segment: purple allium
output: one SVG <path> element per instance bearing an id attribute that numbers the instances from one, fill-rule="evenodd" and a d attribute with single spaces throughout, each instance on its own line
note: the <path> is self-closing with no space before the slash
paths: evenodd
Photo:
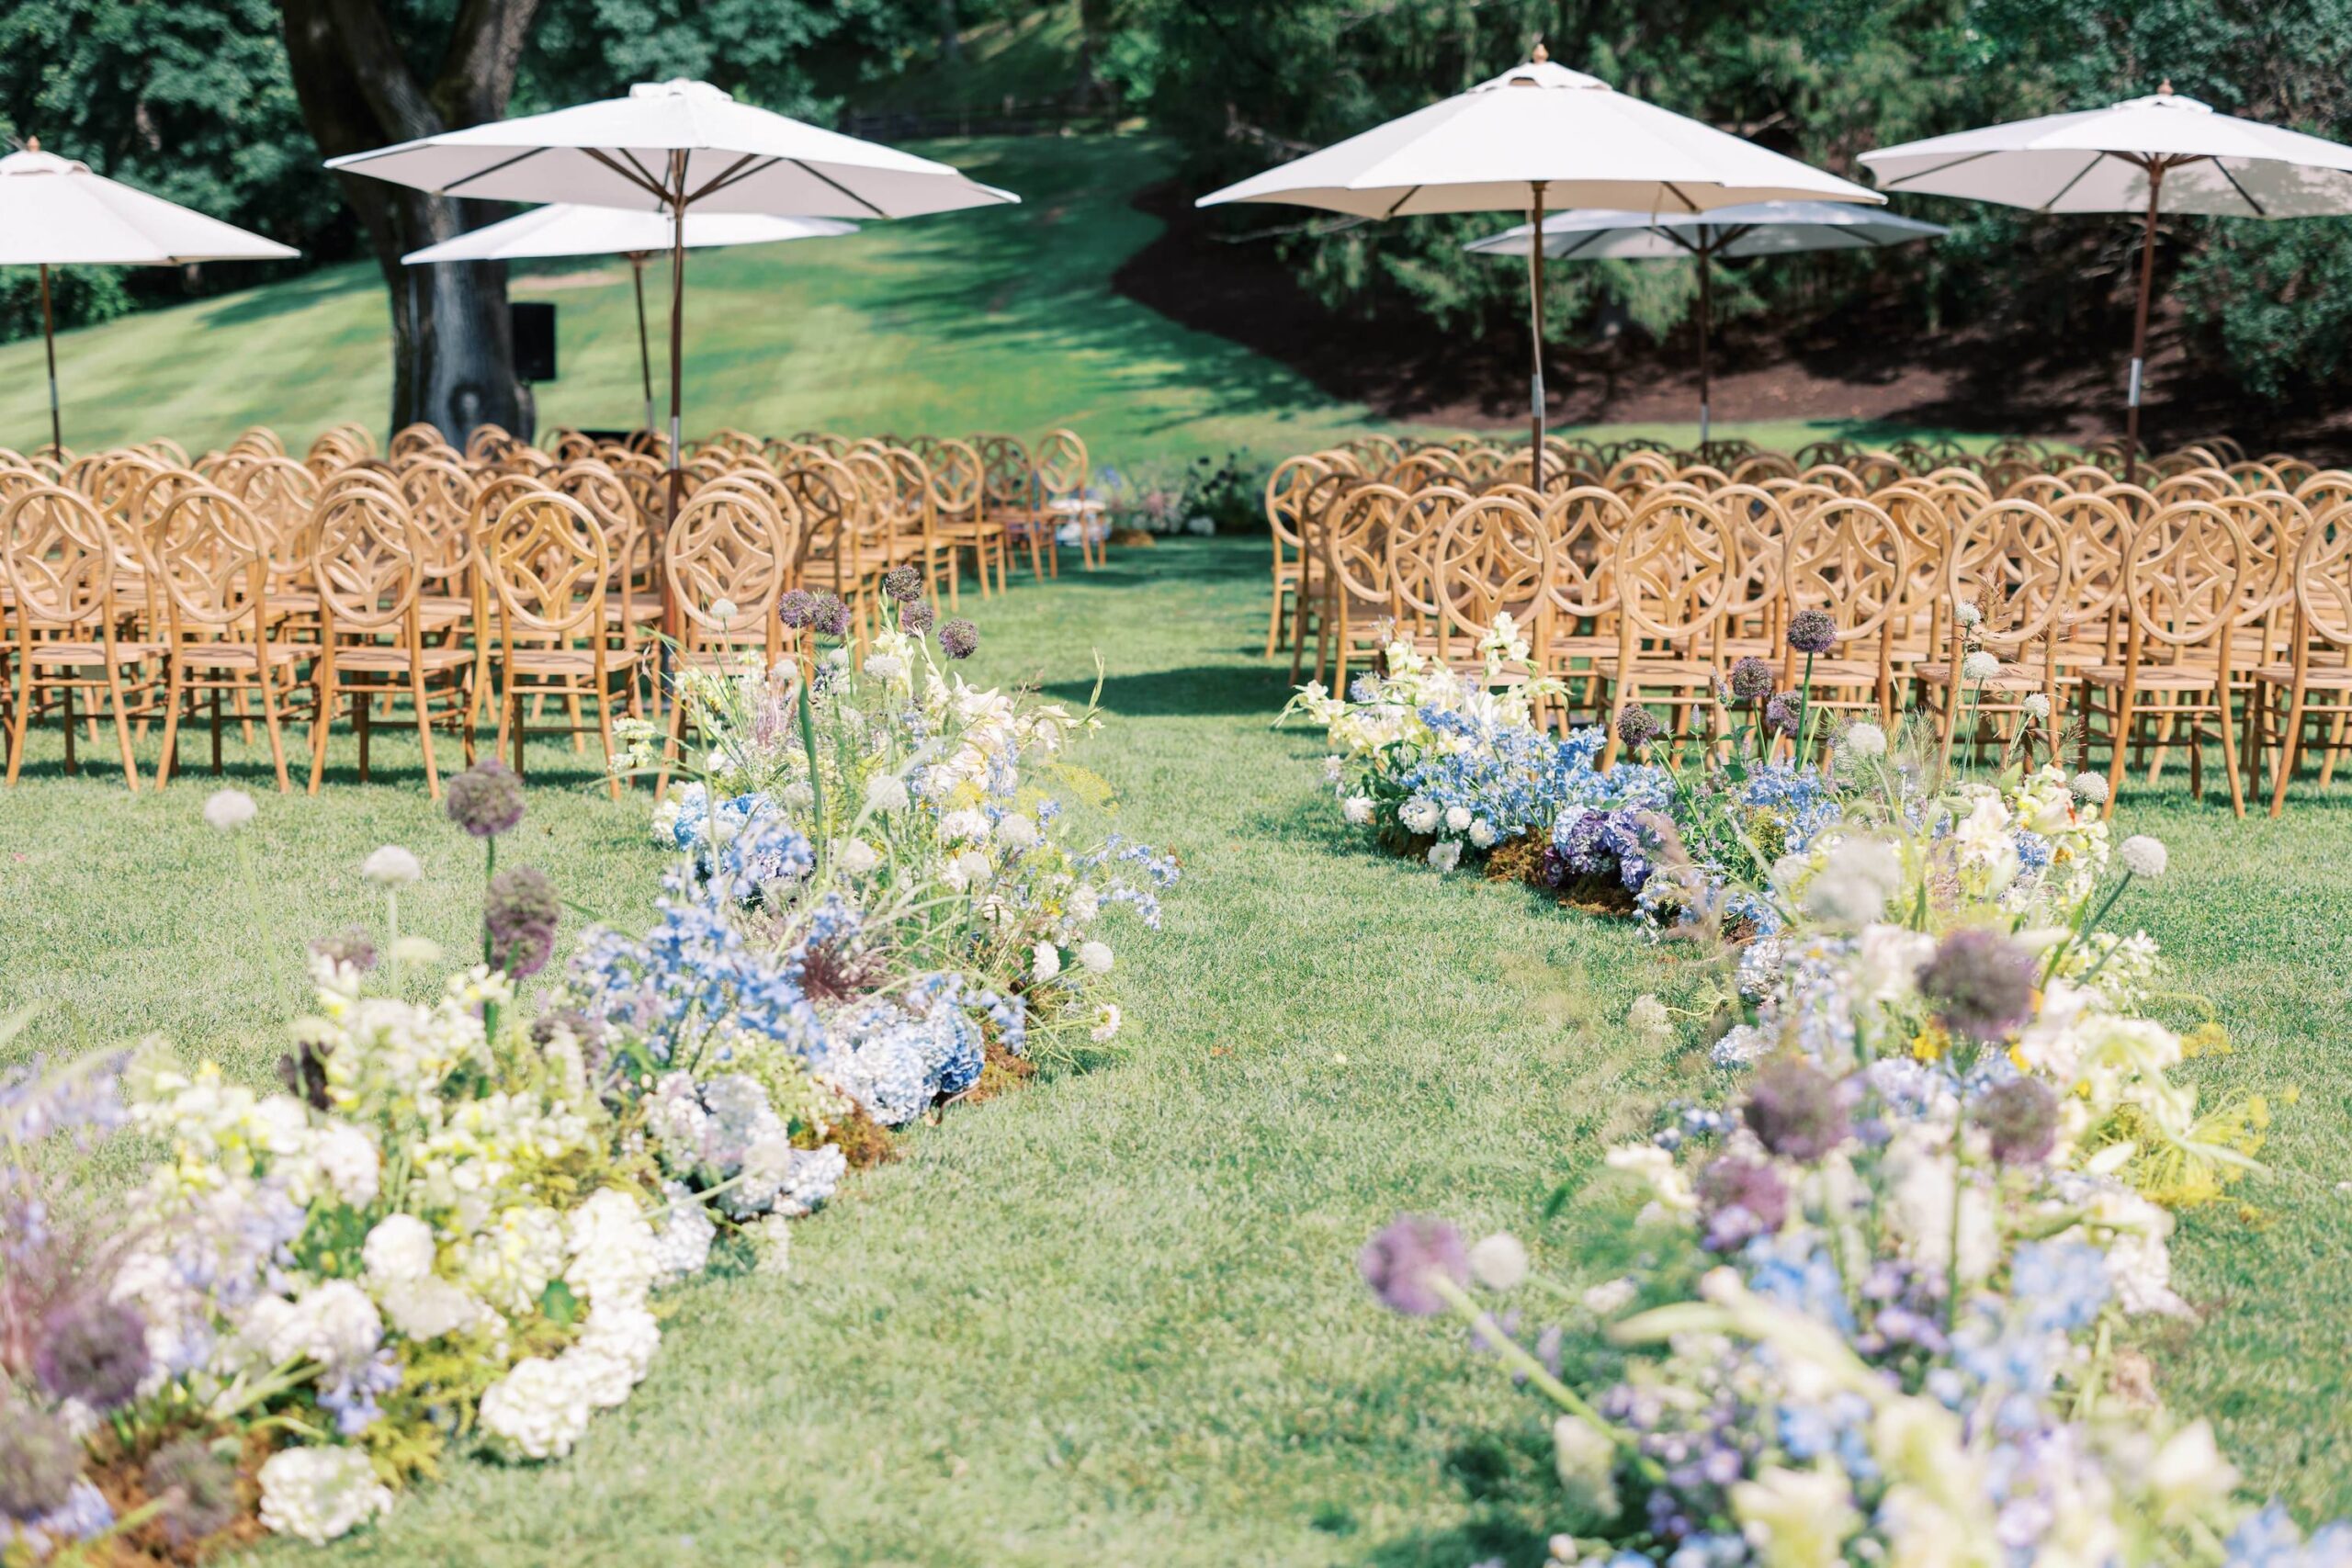
<path id="1" fill-rule="evenodd" d="M 17 1401 L 0 1398 L 0 1517 L 28 1521 L 64 1506 L 80 1472 L 81 1446 L 60 1417 Z"/>
<path id="2" fill-rule="evenodd" d="M 778 618 L 786 627 L 797 630 L 812 625 L 817 617 L 820 603 L 817 595 L 805 589 L 790 589 L 781 595 L 778 602 Z"/>
<path id="3" fill-rule="evenodd" d="M 197 1438 L 184 1437 L 162 1447 L 149 1459 L 143 1472 L 143 1488 L 151 1498 L 168 1499 L 164 1517 L 165 1532 L 175 1544 L 187 1544 L 225 1529 L 236 1519 L 240 1511 L 236 1492 L 237 1474 L 234 1466 Z"/>
<path id="4" fill-rule="evenodd" d="M 506 833 L 520 823 L 525 814 L 524 786 L 518 775 L 497 759 L 483 759 L 448 780 L 446 805 L 448 817 L 478 839 Z"/>
<path id="5" fill-rule="evenodd" d="M 2030 1015 L 2035 977 L 2033 958 L 2026 950 L 1996 931 L 1970 927 L 1948 933 L 1917 973 L 1917 987 L 1930 1004 L 1935 1019 L 1951 1032 L 1983 1042 L 2002 1039 L 2027 1021 Z"/>
<path id="6" fill-rule="evenodd" d="M 1734 703 L 1741 706 L 1763 700 L 1771 694 L 1775 682 L 1775 671 L 1770 664 L 1759 658 L 1750 656 L 1740 659 L 1732 668 L 1728 682 Z"/>
<path id="7" fill-rule="evenodd" d="M 1766 731 L 1774 735 L 1794 737 L 1800 721 L 1801 703 L 1798 694 L 1790 692 L 1774 694 L 1765 705 L 1763 723 Z"/>
<path id="8" fill-rule="evenodd" d="M 850 604 L 840 596 L 831 592 L 819 596 L 815 615 L 810 623 L 811 627 L 820 635 L 839 638 L 847 637 L 852 626 L 853 614 Z"/>
<path id="9" fill-rule="evenodd" d="M 278 1058 L 277 1065 L 277 1076 L 288 1092 L 301 1099 L 314 1109 L 324 1112 L 332 1108 L 325 1066 L 327 1047 L 315 1042 L 303 1042 Z"/>
<path id="10" fill-rule="evenodd" d="M 1836 622 L 1826 611 L 1815 608 L 1799 611 L 1791 617 L 1786 635 L 1789 646 L 1797 652 L 1809 655 L 1826 653 L 1835 648 L 1838 638 Z"/>
<path id="11" fill-rule="evenodd" d="M 880 581 L 881 590 L 887 597 L 902 604 L 911 603 L 921 595 L 922 589 L 922 574 L 912 565 L 902 564 L 886 571 Z"/>
<path id="12" fill-rule="evenodd" d="M 312 953 L 339 964 L 346 964 L 363 973 L 372 970 L 376 965 L 378 955 L 371 938 L 364 929 L 355 927 L 345 931 L 312 940 L 308 945 Z"/>
<path id="13" fill-rule="evenodd" d="M 125 1303 L 105 1302 L 95 1303 L 75 1303 L 51 1313 L 33 1353 L 33 1368 L 41 1385 L 56 1397 L 75 1399 L 103 1413 L 131 1399 L 149 1365 L 144 1323 L 139 1312 Z"/>
<path id="14" fill-rule="evenodd" d="M 1619 739 L 1629 749 L 1638 751 L 1657 739 L 1663 734 L 1663 728 L 1654 715 L 1645 707 L 1636 705 L 1623 709 L 1618 716 L 1616 727 Z"/>
<path id="15" fill-rule="evenodd" d="M 937 611 L 929 602 L 918 600 L 902 604 L 899 608 L 899 618 L 900 628 L 909 635 L 918 637 L 927 633 L 937 622 Z"/>
<path id="16" fill-rule="evenodd" d="M 1714 1160 L 1701 1171 L 1695 1189 L 1706 1224 L 1704 1246 L 1714 1251 L 1734 1251 L 1754 1237 L 1777 1232 L 1787 1216 L 1788 1190 L 1780 1175 L 1768 1164 L 1728 1154 Z"/>
<path id="17" fill-rule="evenodd" d="M 522 978 L 538 971 L 551 955 L 555 931 L 560 917 L 560 899 L 547 874 L 531 865 L 517 865 L 499 872 L 491 881 L 484 901 L 484 922 L 490 940 L 491 962 L 514 978 Z"/>
<path id="18" fill-rule="evenodd" d="M 2038 1164 L 2051 1154 L 2056 1140 L 2059 1107 L 2056 1094 L 2041 1080 L 2022 1077 L 2004 1082 L 1985 1092 L 1971 1109 L 1970 1117 L 1987 1133 L 1995 1160 L 2005 1165 Z"/>
<path id="19" fill-rule="evenodd" d="M 1466 1251 L 1459 1232 L 1451 1224 L 1430 1216 L 1404 1215 L 1375 1235 L 1359 1253 L 1359 1269 L 1366 1283 L 1385 1305 L 1405 1315 L 1430 1316 L 1447 1311 L 1447 1302 L 1428 1281 L 1431 1274 L 1441 1275 L 1462 1286 L 1469 1278 Z"/>
<path id="20" fill-rule="evenodd" d="M 1830 1076 L 1801 1057 L 1779 1056 L 1765 1063 L 1755 1075 L 1743 1112 L 1745 1122 L 1770 1151 L 1805 1165 L 1818 1160 L 1845 1140 L 1849 1131 L 1848 1113 L 1838 1085 Z"/>
<path id="21" fill-rule="evenodd" d="M 938 638 L 942 650 L 952 660 L 963 660 L 971 656 L 978 645 L 978 634 L 976 625 L 967 619 L 950 619 L 939 627 Z"/>

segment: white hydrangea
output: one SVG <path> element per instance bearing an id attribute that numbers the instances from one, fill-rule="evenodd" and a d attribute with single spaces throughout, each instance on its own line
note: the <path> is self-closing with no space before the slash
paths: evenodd
<path id="1" fill-rule="evenodd" d="M 1045 984 L 1056 978 L 1061 973 L 1062 962 L 1058 949 L 1051 942 L 1040 941 L 1035 944 L 1032 953 L 1032 979 L 1035 984 Z"/>
<path id="2" fill-rule="evenodd" d="M 1435 801 L 1417 796 L 1407 801 L 1398 810 L 1399 820 L 1408 830 L 1417 833 L 1430 833 L 1436 830 L 1442 817 L 1441 809 Z"/>
<path id="3" fill-rule="evenodd" d="M 315 1286 L 290 1303 L 282 1297 L 265 1297 L 255 1303 L 243 1332 L 247 1344 L 265 1349 L 269 1361 L 279 1364 L 305 1358 L 331 1367 L 351 1367 L 371 1357 L 381 1343 L 384 1324 L 375 1304 L 358 1285 L 347 1280 L 335 1280 Z"/>
<path id="4" fill-rule="evenodd" d="M 329 1123 L 315 1139 L 312 1151 L 320 1169 L 343 1202 L 357 1210 L 373 1202 L 379 1190 L 380 1157 L 373 1142 L 362 1129 L 348 1122 L 337 1121 Z"/>
<path id="5" fill-rule="evenodd" d="M 1458 833 L 1467 832 L 1473 819 L 1473 815 L 1466 807 L 1455 806 L 1447 808 L 1444 817 L 1445 827 L 1451 831 Z"/>
<path id="6" fill-rule="evenodd" d="M 531 1357 L 520 1362 L 481 1394 L 478 1414 L 481 1427 L 526 1458 L 542 1460 L 565 1456 L 587 1428 L 594 1410 L 581 1371 L 544 1358 Z"/>
<path id="7" fill-rule="evenodd" d="M 1468 838 L 1473 846 L 1483 851 L 1491 849 L 1498 840 L 1498 832 L 1492 823 L 1484 818 L 1478 818 L 1469 828 Z"/>
<path id="8" fill-rule="evenodd" d="M 413 885 L 422 879 L 422 865 L 413 853 L 401 847 L 388 844 L 374 851 L 362 863 L 361 874 L 367 880 L 387 889 Z"/>
<path id="9" fill-rule="evenodd" d="M 202 809 L 203 819 L 210 828 L 222 832 L 233 832 L 248 825 L 257 814 L 257 807 L 252 796 L 242 790 L 227 788 L 216 792 L 207 799 Z"/>
<path id="10" fill-rule="evenodd" d="M 1427 863 L 1441 873 L 1449 873 L 1458 866 L 1462 853 L 1462 844 L 1455 840 L 1446 840 L 1431 846 L 1427 852 Z"/>
<path id="11" fill-rule="evenodd" d="M 423 1343 L 483 1322 L 489 1310 L 463 1287 L 436 1276 L 390 1281 L 379 1287 L 377 1295 L 389 1320 L 404 1337 Z"/>
<path id="12" fill-rule="evenodd" d="M 1076 956 L 1080 966 L 1090 973 L 1098 976 L 1109 973 L 1114 966 L 1114 959 L 1113 949 L 1106 943 L 1097 940 L 1083 942 L 1077 948 Z"/>
<path id="13" fill-rule="evenodd" d="M 668 1280 L 684 1278 L 700 1272 L 706 1266 L 717 1227 L 702 1203 L 680 1182 L 665 1182 L 663 1191 L 671 1205 L 656 1238 L 655 1258 L 658 1280 Z"/>
<path id="14" fill-rule="evenodd" d="M 2168 850 L 2161 840 L 2144 834 L 2136 834 L 2126 838 L 2118 848 L 2118 856 L 2125 870 L 2135 877 L 2153 879 L 2163 876 L 2168 866 Z"/>
<path id="15" fill-rule="evenodd" d="M 906 810 L 910 803 L 909 792 L 903 780 L 895 774 L 878 773 L 867 779 L 865 796 L 868 808 L 878 811 L 892 812 Z"/>
<path id="16" fill-rule="evenodd" d="M 565 1231 L 561 1215 L 540 1204 L 512 1207 L 498 1213 L 482 1231 L 466 1239 L 458 1249 L 456 1276 L 503 1313 L 524 1313 L 534 1309 L 548 1283 L 562 1272 L 566 1260 Z"/>
<path id="17" fill-rule="evenodd" d="M 592 1406 L 610 1409 L 625 1404 L 636 1384 L 645 1377 L 661 1341 L 658 1325 L 650 1313 L 640 1307 L 613 1308 L 592 1308 L 579 1340 L 560 1357 L 560 1363 L 579 1386 Z"/>
<path id="18" fill-rule="evenodd" d="M 258 1475 L 261 1492 L 259 1517 L 266 1529 L 321 1546 L 391 1508 L 393 1494 L 380 1481 L 364 1452 L 338 1446 L 281 1450 L 263 1464 Z"/>
<path id="19" fill-rule="evenodd" d="M 566 1281 L 585 1294 L 592 1304 L 621 1306 L 640 1305 L 659 1269 L 656 1238 L 650 1224 L 633 1196 L 617 1187 L 599 1190 L 571 1213 L 570 1226 L 572 1258 L 565 1273 Z"/>
<path id="20" fill-rule="evenodd" d="M 756 1272 L 772 1275 L 781 1275 L 790 1272 L 790 1223 L 786 1216 L 773 1213 L 748 1228 L 748 1234 L 757 1254 Z"/>
<path id="21" fill-rule="evenodd" d="M 431 1226 L 414 1215 L 396 1213 L 377 1223 L 363 1244 L 362 1259 L 370 1280 L 379 1284 L 415 1281 L 432 1275 L 435 1259 L 435 1243 Z"/>
<path id="22" fill-rule="evenodd" d="M 1348 796 L 1342 803 L 1342 818 L 1349 825 L 1363 826 L 1370 823 L 1374 814 L 1374 802 L 1367 796 L 1361 795 Z"/>

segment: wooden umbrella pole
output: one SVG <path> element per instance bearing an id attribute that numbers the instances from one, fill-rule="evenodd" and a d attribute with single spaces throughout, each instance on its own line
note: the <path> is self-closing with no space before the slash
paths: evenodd
<path id="1" fill-rule="evenodd" d="M 51 300 L 48 265 L 42 263 L 40 267 L 40 293 L 47 364 L 49 398 L 54 455 L 60 464 L 63 463 L 63 454 Z"/>
<path id="2" fill-rule="evenodd" d="M 2136 483 L 2136 468 L 2140 447 L 2140 415 L 2143 395 L 2145 349 L 2151 304 L 2154 249 L 2158 220 L 2161 183 L 2166 165 L 2161 157 L 2146 161 L 2150 190 L 2143 231 L 2133 346 L 2128 378 L 2126 483 Z"/>
<path id="3" fill-rule="evenodd" d="M 684 274 L 685 253 L 684 239 L 688 195 L 686 184 L 687 153 L 677 151 L 672 158 L 673 232 L 672 253 L 673 272 L 670 330 L 670 394 L 668 508 L 663 523 L 664 534 L 680 514 L 683 502 L 683 477 L 681 468 Z M 665 572 L 662 578 L 664 631 L 674 637 L 680 629 L 677 605 L 673 595 L 673 586 Z"/>
<path id="4" fill-rule="evenodd" d="M 1532 488 L 1541 494 L 1544 482 L 1544 231 L 1545 181 L 1531 182 L 1531 231 L 1530 266 L 1532 310 L 1532 371 L 1531 380 L 1532 408 Z"/>
<path id="5" fill-rule="evenodd" d="M 1694 254 L 1699 275 L 1700 308 L 1699 336 L 1700 400 L 1700 445 L 1702 461 L 1711 437 L 1710 333 L 1712 311 L 1712 270 L 1711 247 L 1703 243 Z"/>
<path id="6" fill-rule="evenodd" d="M 655 397 L 651 377 L 644 289 L 644 272 L 649 257 L 645 252 L 631 252 L 628 257 L 632 265 L 640 351 L 640 359 L 643 396 L 643 428 L 650 433 L 655 428 Z"/>

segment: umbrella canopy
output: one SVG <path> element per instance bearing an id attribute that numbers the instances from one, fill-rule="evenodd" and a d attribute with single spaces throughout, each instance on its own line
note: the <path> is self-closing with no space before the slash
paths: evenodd
<path id="1" fill-rule="evenodd" d="M 2173 93 L 2167 81 L 2154 94 L 2102 108 L 2042 117 L 1920 141 L 1863 153 L 1860 160 L 1885 190 L 1988 201 L 2050 213 L 2144 212 L 2141 272 L 2128 394 L 2127 434 L 2136 454 L 2155 228 L 2161 211 L 2267 219 L 2352 214 L 2352 147 L 2218 113 L 2202 102 Z"/>
<path id="2" fill-rule="evenodd" d="M 1372 219 L 1448 212 L 1521 210 L 1540 227 L 1545 205 L 1690 213 L 1757 201 L 1816 199 L 1870 204 L 1883 200 L 1876 194 L 1738 138 L 1614 91 L 1600 79 L 1553 63 L 1540 44 L 1530 62 L 1443 101 L 1200 198 L 1200 207 L 1236 202 L 1275 202 L 1320 208 Z M 1541 256 L 1530 254 L 1534 370 L 1531 379 L 1535 481 L 1541 486 L 1543 414 Z"/>
<path id="3" fill-rule="evenodd" d="M 674 507 L 682 417 L 684 261 L 688 210 L 802 217 L 895 219 L 1019 200 L 1013 194 L 971 181 L 951 166 L 824 130 L 744 104 L 707 83 L 679 80 L 634 85 L 628 96 L 442 133 L 328 162 L 328 166 L 447 196 L 628 208 L 671 215 L 673 254 L 670 451 Z"/>
<path id="4" fill-rule="evenodd" d="M 513 260 L 622 254 L 631 261 L 639 332 L 645 428 L 653 427 L 654 401 L 644 299 L 644 268 L 649 253 L 672 247 L 673 219 L 664 212 L 559 203 L 526 212 L 404 255 L 405 265 Z M 853 233 L 856 224 L 833 219 L 801 219 L 751 213 L 688 211 L 682 243 L 687 249 L 767 243 Z"/>
<path id="5" fill-rule="evenodd" d="M 288 259 L 300 252 L 93 173 L 86 164 L 43 152 L 33 138 L 23 151 L 0 158 L 0 265 L 33 265 L 40 268 L 43 327 L 47 347 L 53 446 L 62 447 L 48 269 L 52 265 L 170 265 L 209 261 Z"/>
<path id="6" fill-rule="evenodd" d="M 1578 210 L 1557 213 L 1543 220 L 1542 247 L 1546 258 L 1651 260 L 1692 257 L 1700 283 L 1700 430 L 1702 447 L 1711 438 L 1709 344 L 1712 310 L 1712 262 L 1716 258 L 1740 258 L 1821 250 L 1874 249 L 1947 234 L 1945 228 L 1847 202 L 1771 201 L 1724 207 L 1696 214 Z M 1517 256 L 1529 254 L 1533 226 L 1525 223 L 1468 244 L 1465 249 L 1483 254 Z"/>
<path id="7" fill-rule="evenodd" d="M 514 260 L 650 253 L 673 247 L 673 220 L 668 213 L 560 203 L 535 209 L 403 255 L 406 265 Z M 689 211 L 683 244 L 688 249 L 758 244 L 854 233 L 857 225 L 838 220 L 789 218 L 755 214 Z"/>

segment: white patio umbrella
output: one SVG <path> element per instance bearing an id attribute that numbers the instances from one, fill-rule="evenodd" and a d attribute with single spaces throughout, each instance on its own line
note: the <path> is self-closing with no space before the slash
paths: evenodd
<path id="1" fill-rule="evenodd" d="M 1692 213 L 1756 201 L 1815 199 L 1876 204 L 1883 197 L 1714 129 L 1614 91 L 1599 79 L 1552 63 L 1540 43 L 1529 62 L 1472 89 L 1199 199 L 1200 207 L 1232 202 L 1274 202 L 1317 207 L 1374 220 L 1428 213 L 1519 209 L 1541 225 L 1546 203 L 1630 211 Z M 1542 258 L 1531 252 L 1534 478 L 1541 484 L 1543 415 Z"/>
<path id="2" fill-rule="evenodd" d="M 644 429 L 653 429 L 654 399 L 644 296 L 644 269 L 651 253 L 672 247 L 673 218 L 662 212 L 560 203 L 540 208 L 403 255 L 404 265 L 517 260 L 619 254 L 626 256 L 633 269 L 644 401 Z M 686 217 L 684 243 L 686 249 L 768 243 L 854 233 L 857 225 L 838 220 L 786 218 L 759 214 L 693 211 Z"/>
<path id="3" fill-rule="evenodd" d="M 1688 254 L 1694 262 L 1700 285 L 1699 343 L 1701 446 L 1707 444 L 1711 432 L 1709 341 L 1712 313 L 1712 262 L 1716 258 L 1742 258 L 1821 250 L 1871 249 L 1939 237 L 1949 231 L 1942 227 L 1846 202 L 1771 201 L 1721 208 L 1699 214 L 1645 213 L 1586 209 L 1556 213 L 1543 221 L 1543 252 L 1549 259 L 1672 259 Z M 1525 223 L 1468 244 L 1465 249 L 1483 254 L 1517 256 L 1528 254 L 1532 226 Z"/>
<path id="4" fill-rule="evenodd" d="M 49 267 L 68 265 L 166 265 L 220 260 L 287 259 L 300 254 L 293 249 L 95 174 L 85 164 L 40 151 L 37 137 L 20 152 L 0 158 L 0 265 L 38 266 L 54 447 L 62 447 Z"/>
<path id="5" fill-rule="evenodd" d="M 2267 219 L 2352 214 L 2352 147 L 2216 112 L 2204 103 L 2172 92 L 2168 80 L 2154 94 L 2102 108 L 2048 116 L 1915 141 L 1863 153 L 1860 158 L 1884 190 L 1962 197 L 2058 213 L 2144 212 L 2138 297 L 2127 402 L 2128 462 L 2135 463 L 2156 225 L 2160 211 Z"/>
<path id="6" fill-rule="evenodd" d="M 710 84 L 681 80 L 633 85 L 628 96 L 437 134 L 379 150 L 331 159 L 328 166 L 453 197 L 628 208 L 670 215 L 672 260 L 670 458 L 674 509 L 682 421 L 684 263 L 688 211 L 885 220 L 1018 201 L 1017 196 L 972 181 L 949 165 L 815 127 L 742 103 Z"/>

